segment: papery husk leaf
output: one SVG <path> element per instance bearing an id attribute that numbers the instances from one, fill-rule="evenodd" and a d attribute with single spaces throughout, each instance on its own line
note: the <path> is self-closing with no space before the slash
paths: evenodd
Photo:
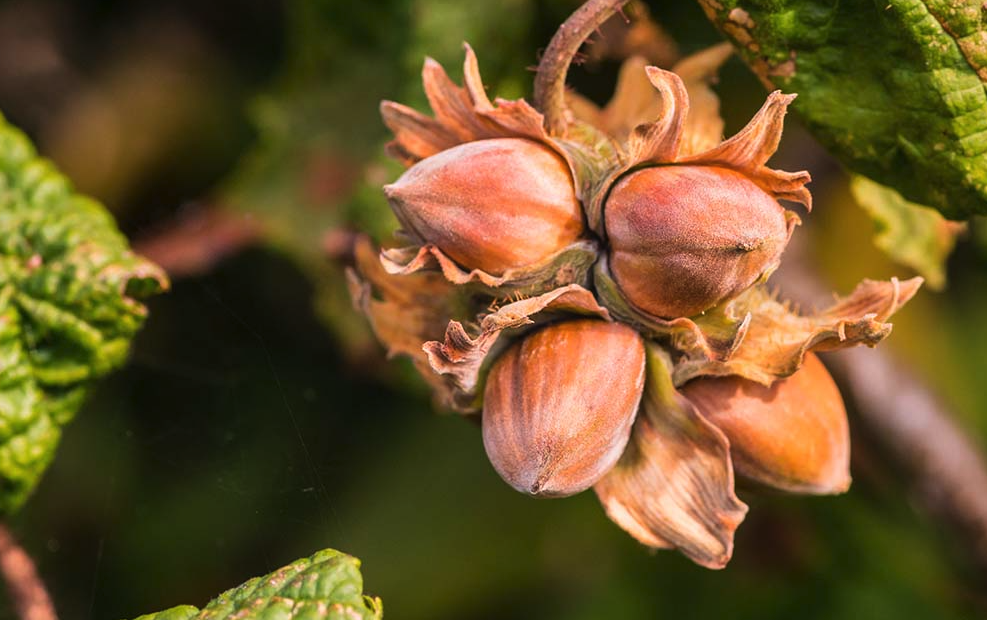
<path id="1" fill-rule="evenodd" d="M 747 126 L 728 140 L 719 143 L 723 125 L 716 96 L 708 86 L 718 67 L 729 54 L 726 47 L 716 46 L 683 61 L 680 65 L 689 81 L 673 73 L 653 67 L 646 67 L 647 76 L 658 92 L 660 114 L 656 121 L 636 127 L 627 140 L 626 154 L 606 169 L 585 201 L 588 226 L 604 239 L 603 211 L 609 190 L 623 175 L 634 168 L 650 165 L 678 164 L 726 167 L 740 172 L 776 199 L 801 203 L 811 211 L 812 196 L 804 185 L 812 180 L 807 171 L 789 172 L 769 168 L 765 164 L 778 148 L 787 107 L 795 96 L 774 92 Z M 697 100 L 697 112 L 691 112 L 693 94 Z"/>
<path id="2" fill-rule="evenodd" d="M 442 338 L 427 342 L 421 347 L 435 376 L 442 376 L 448 393 L 452 395 L 451 404 L 460 411 L 469 412 L 478 410 L 481 378 L 487 366 L 488 357 L 499 343 L 502 332 L 527 327 L 557 318 L 559 314 L 594 316 L 606 320 L 611 320 L 608 311 L 598 304 L 590 291 L 576 284 L 569 284 L 533 298 L 522 299 L 505 305 L 481 318 L 477 329 L 472 330 L 472 335 L 460 321 L 450 320 Z"/>
<path id="3" fill-rule="evenodd" d="M 751 170 L 764 165 L 777 149 L 782 135 L 784 117 L 791 102 L 796 98 L 795 94 L 783 94 L 779 91 L 775 91 L 770 94 L 765 102 L 748 124 L 735 135 L 713 148 L 685 160 L 688 161 L 692 159 L 720 163 L 725 166 L 740 169 L 746 168 Z"/>
<path id="4" fill-rule="evenodd" d="M 460 142 L 465 142 L 489 138 L 502 137 L 502 132 L 485 119 L 479 109 L 490 110 L 490 104 L 482 90 L 481 82 L 479 93 L 484 95 L 478 103 L 473 99 L 478 90 L 461 87 L 453 83 L 441 65 L 431 58 L 426 58 L 422 72 L 424 90 L 437 122 L 455 134 Z M 467 59 L 473 55 L 470 49 L 467 53 Z M 479 77 L 478 72 L 471 77 Z"/>
<path id="5" fill-rule="evenodd" d="M 661 97 L 648 74 L 648 61 L 640 56 L 630 56 L 621 64 L 613 96 L 602 110 L 589 100 L 574 92 L 567 93 L 567 102 L 576 119 L 590 124 L 605 132 L 619 143 L 625 143 L 636 127 L 654 122 L 661 110 Z M 719 68 L 734 53 L 730 43 L 721 43 L 684 58 L 674 65 L 672 72 L 680 78 L 688 94 L 689 110 L 683 130 L 680 155 L 689 155 L 711 149 L 721 142 L 724 124 L 719 112 L 719 99 L 709 86 L 715 80 Z"/>
<path id="6" fill-rule="evenodd" d="M 584 123 L 592 126 L 601 131 L 607 131 L 607 125 L 602 115 L 603 110 L 593 101 L 573 90 L 566 90 L 566 108 L 569 115 L 567 123 Z"/>
<path id="7" fill-rule="evenodd" d="M 768 168 L 765 164 L 776 151 L 782 135 L 784 118 L 788 107 L 795 98 L 795 94 L 783 94 L 779 91 L 773 91 L 749 124 L 732 137 L 712 149 L 683 158 L 677 163 L 690 164 L 716 165 L 734 169 L 744 173 L 765 190 L 776 198 L 801 203 L 810 211 L 812 203 L 811 195 L 804 185 L 812 179 L 807 171 L 791 173 Z"/>
<path id="8" fill-rule="evenodd" d="M 381 111 L 384 123 L 396 135 L 386 148 L 388 154 L 407 166 L 458 144 L 478 140 L 503 137 L 526 138 L 544 143 L 565 156 L 548 136 L 543 125 L 543 116 L 523 100 L 510 101 L 501 99 L 491 103 L 484 90 L 475 54 L 469 44 L 464 44 L 465 52 L 464 70 L 464 86 L 456 85 L 441 66 L 431 58 L 426 59 L 422 72 L 424 90 L 435 117 L 431 118 L 404 105 L 389 101 L 382 102 Z"/>
<path id="9" fill-rule="evenodd" d="M 518 269 L 511 269 L 498 276 L 477 269 L 466 271 L 434 245 L 414 246 L 382 250 L 379 260 L 388 274 L 401 276 L 425 272 L 440 273 L 449 283 L 457 285 L 471 285 L 475 292 L 482 292 L 495 296 L 504 296 L 510 294 L 537 294 L 570 284 L 587 284 L 589 271 L 597 257 L 597 245 L 591 240 L 580 240 L 563 249 L 541 263 Z"/>
<path id="10" fill-rule="evenodd" d="M 366 315 L 376 336 L 385 345 L 389 357 L 407 355 L 428 383 L 438 390 L 440 398 L 448 402 L 446 383 L 433 373 L 422 347 L 423 342 L 443 337 L 446 326 L 453 316 L 469 316 L 467 298 L 438 272 L 427 271 L 401 276 L 391 275 L 385 271 L 378 257 L 378 252 L 368 237 L 360 235 L 355 244 L 356 268 L 347 271 L 349 289 L 355 308 Z"/>
<path id="11" fill-rule="evenodd" d="M 463 71 L 464 86 L 473 104 L 476 111 L 480 113 L 488 112 L 494 109 L 493 105 L 486 94 L 475 53 L 468 43 L 464 43 L 465 55 Z"/>
<path id="12" fill-rule="evenodd" d="M 849 296 L 838 300 L 826 310 L 804 315 L 794 312 L 787 304 L 780 302 L 763 286 L 754 287 L 731 303 L 733 313 L 749 312 L 752 317 L 749 327 L 728 357 L 717 359 L 696 357 L 689 353 L 677 361 L 674 373 L 675 385 L 681 385 L 693 377 L 737 375 L 770 386 L 777 378 L 789 376 L 798 370 L 809 351 L 823 351 L 860 345 L 875 346 L 891 332 L 892 326 L 885 321 L 916 293 L 923 280 L 917 277 L 903 281 L 893 278 L 889 281 L 864 280 Z"/>
<path id="13" fill-rule="evenodd" d="M 720 114 L 720 105 L 719 98 L 709 85 L 716 80 L 720 67 L 733 53 L 733 47 L 728 43 L 721 43 L 684 58 L 673 67 L 672 71 L 682 79 L 688 93 L 689 105 L 689 113 L 686 119 L 680 147 L 680 156 L 688 156 L 711 149 L 720 143 L 723 135 L 724 122 Z"/>
<path id="14" fill-rule="evenodd" d="M 640 125 L 652 122 L 660 112 L 660 100 L 646 73 L 647 60 L 639 56 L 632 56 L 623 62 L 619 71 L 613 96 L 602 110 L 598 110 L 598 116 L 594 117 L 579 113 L 580 108 L 573 109 L 577 117 L 592 123 L 620 142 L 625 142 L 634 128 Z"/>
<path id="15" fill-rule="evenodd" d="M 659 94 L 660 110 L 658 118 L 653 122 L 636 127 L 629 136 L 627 149 L 629 166 L 633 166 L 646 162 L 667 162 L 674 161 L 678 155 L 682 134 L 689 108 L 689 98 L 684 84 L 677 74 L 650 66 L 646 70 L 648 78 Z"/>
<path id="16" fill-rule="evenodd" d="M 405 105 L 389 101 L 381 102 L 380 110 L 384 123 L 394 134 L 395 138 L 384 147 L 387 154 L 407 167 L 423 159 L 459 143 L 458 138 L 439 122 Z"/>
<path id="17" fill-rule="evenodd" d="M 733 471 L 729 453 L 729 444 L 722 432 L 703 418 L 691 403 L 674 388 L 671 378 L 672 360 L 659 346 L 649 345 L 645 390 L 640 411 L 627 448 L 620 461 L 594 488 L 609 517 L 645 545 L 658 548 L 676 548 L 698 564 L 710 568 L 723 568 L 732 555 L 734 533 L 747 512 L 747 506 L 735 496 Z"/>

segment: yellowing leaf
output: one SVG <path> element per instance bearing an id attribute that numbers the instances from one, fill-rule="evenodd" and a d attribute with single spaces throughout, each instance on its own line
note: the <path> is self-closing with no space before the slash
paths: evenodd
<path id="1" fill-rule="evenodd" d="M 911 268 L 924 277 L 931 289 L 942 289 L 946 281 L 945 262 L 955 245 L 957 235 L 965 229 L 964 224 L 948 221 L 934 209 L 908 201 L 895 190 L 858 175 L 851 180 L 851 190 L 858 204 L 867 211 L 877 227 L 874 243 L 896 262 Z"/>

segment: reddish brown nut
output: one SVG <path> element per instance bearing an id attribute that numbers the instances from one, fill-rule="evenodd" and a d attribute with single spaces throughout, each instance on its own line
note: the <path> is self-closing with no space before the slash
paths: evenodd
<path id="1" fill-rule="evenodd" d="M 728 169 L 710 166 L 662 166 L 642 169 L 628 174 L 615 184 L 605 204 L 605 226 L 611 249 L 610 268 L 614 278 L 627 300 L 645 312 L 664 318 L 693 316 L 735 296 L 749 287 L 777 263 L 789 237 L 789 231 L 784 210 L 777 201 L 742 174 Z"/>
<path id="2" fill-rule="evenodd" d="M 502 354 L 490 371 L 485 390 L 482 423 L 483 441 L 491 462 L 502 478 L 517 490 L 531 495 L 554 497 L 573 495 L 592 486 L 616 463 L 626 445 L 643 390 L 645 361 L 644 343 L 634 330 L 621 324 L 595 320 L 573 320 L 550 325 L 526 337 Z"/>
<path id="3" fill-rule="evenodd" d="M 463 267 L 500 275 L 509 269 L 538 264 L 577 240 L 583 231 L 582 211 L 574 189 L 571 173 L 565 161 L 548 147 L 530 140 L 515 138 L 504 138 L 469 142 L 448 149 L 421 161 L 409 169 L 394 183 L 385 187 L 390 204 L 407 232 L 423 243 L 431 243 Z"/>
<path id="4" fill-rule="evenodd" d="M 681 390 L 699 409 L 705 417 L 722 430 L 729 440 L 734 467 L 738 473 L 757 481 L 788 491 L 824 494 L 845 492 L 850 485 L 849 462 L 849 434 L 845 407 L 837 387 L 828 372 L 815 355 L 809 354 L 800 370 L 788 378 L 777 381 L 769 388 L 755 382 L 733 376 L 721 378 L 700 378 L 687 383 Z"/>

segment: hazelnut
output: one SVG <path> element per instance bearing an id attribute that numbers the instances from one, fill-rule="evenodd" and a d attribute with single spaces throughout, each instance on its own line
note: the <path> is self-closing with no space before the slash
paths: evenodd
<path id="1" fill-rule="evenodd" d="M 844 492 L 849 486 L 849 434 L 845 407 L 837 387 L 826 369 L 816 356 L 810 353 L 805 358 L 803 366 L 795 374 L 775 382 L 769 387 L 736 376 L 696 379 L 686 384 L 681 390 L 709 421 L 719 427 L 728 438 L 735 471 L 749 478 L 788 491 L 826 494 Z"/>
<path id="2" fill-rule="evenodd" d="M 615 281 L 628 301 L 645 312 L 661 318 L 689 317 L 700 313 L 739 294 L 776 266 L 789 237 L 789 228 L 784 209 L 776 200 L 741 173 L 715 166 L 684 166 L 670 165 L 640 169 L 621 178 L 612 189 L 605 203 L 604 213 L 606 232 L 611 246 L 610 267 Z"/>
<path id="3" fill-rule="evenodd" d="M 503 353 L 491 369 L 485 389 L 482 423 L 483 441 L 491 463 L 506 482 L 519 491 L 533 495 L 553 497 L 572 495 L 591 487 L 617 462 L 627 443 L 643 390 L 645 362 L 644 343 L 636 331 L 624 325 L 600 320 L 584 319 L 556 323 L 527 336 Z"/>
<path id="4" fill-rule="evenodd" d="M 501 275 L 507 270 L 541 263 L 578 239 L 583 231 L 582 209 L 576 195 L 570 170 L 563 158 L 546 146 L 531 140 L 516 138 L 500 138 L 468 142 L 442 151 L 415 164 L 394 183 L 385 187 L 389 202 L 407 232 L 420 242 L 433 244 L 465 269 L 479 269 L 493 275 Z"/>

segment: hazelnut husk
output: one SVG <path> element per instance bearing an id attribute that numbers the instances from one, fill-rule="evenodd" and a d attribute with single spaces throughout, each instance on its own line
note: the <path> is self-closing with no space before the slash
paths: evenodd
<path id="1" fill-rule="evenodd" d="M 609 263 L 613 278 L 628 301 L 644 312 L 662 318 L 688 317 L 696 315 L 743 292 L 776 266 L 790 235 L 790 217 L 775 199 L 744 175 L 731 169 L 713 166 L 669 165 L 644 168 L 629 173 L 616 183 L 605 202 L 604 213 L 606 232 L 610 245 Z"/>
<path id="2" fill-rule="evenodd" d="M 565 112 L 564 71 L 544 73 L 557 104 L 536 109 L 522 100 L 488 99 L 473 51 L 467 46 L 461 87 L 433 61 L 426 61 L 422 78 L 433 116 L 390 101 L 382 105 L 385 122 L 395 135 L 387 151 L 410 169 L 386 193 L 413 245 L 386 250 L 369 266 L 366 251 L 350 276 L 351 292 L 391 352 L 410 355 L 447 405 L 470 414 L 480 409 L 484 445 L 495 470 L 516 490 L 535 496 L 566 496 L 594 486 L 610 518 L 649 548 L 677 548 L 703 567 L 720 568 L 731 558 L 734 532 L 748 509 L 734 493 L 734 473 L 780 489 L 833 494 L 849 486 L 847 414 L 832 379 L 810 351 L 879 343 L 892 329 L 887 319 L 915 293 L 920 281 L 866 282 L 827 309 L 803 315 L 769 292 L 763 282 L 776 265 L 798 219 L 776 201 L 794 201 L 811 210 L 808 173 L 776 170 L 766 165 L 779 144 L 785 113 L 795 95 L 774 91 L 747 126 L 720 143 L 723 125 L 709 82 L 726 56 L 726 46 L 680 63 L 683 75 L 637 64 L 638 80 L 626 72 L 613 107 L 586 117 L 573 105 Z M 545 54 L 546 62 L 569 64 L 565 54 Z M 573 29 L 563 26 L 559 41 L 572 39 Z"/>
<path id="3" fill-rule="evenodd" d="M 483 441 L 491 463 L 504 480 L 518 491 L 537 496 L 556 497 L 572 495 L 591 487 L 616 463 L 627 444 L 644 386 L 645 354 L 643 341 L 636 331 L 624 325 L 601 320 L 583 319 L 555 323 L 527 336 L 503 353 L 491 369 L 485 389 L 482 422 Z"/>
<path id="4" fill-rule="evenodd" d="M 851 480 L 849 472 L 850 442 L 846 410 L 837 386 L 819 358 L 810 352 L 799 370 L 789 377 L 775 381 L 770 387 L 736 376 L 694 379 L 680 390 L 701 412 L 727 436 L 735 470 L 747 478 L 789 491 L 822 494 L 842 493 L 848 489 Z"/>
<path id="5" fill-rule="evenodd" d="M 584 229 L 581 205 L 576 195 L 571 172 L 565 159 L 545 145 L 523 138 L 497 138 L 469 142 L 446 149 L 413 165 L 396 182 L 385 187 L 389 203 L 408 234 L 418 242 L 433 244 L 462 267 L 499 275 L 508 270 L 539 264 L 573 243 L 582 235 Z"/>

